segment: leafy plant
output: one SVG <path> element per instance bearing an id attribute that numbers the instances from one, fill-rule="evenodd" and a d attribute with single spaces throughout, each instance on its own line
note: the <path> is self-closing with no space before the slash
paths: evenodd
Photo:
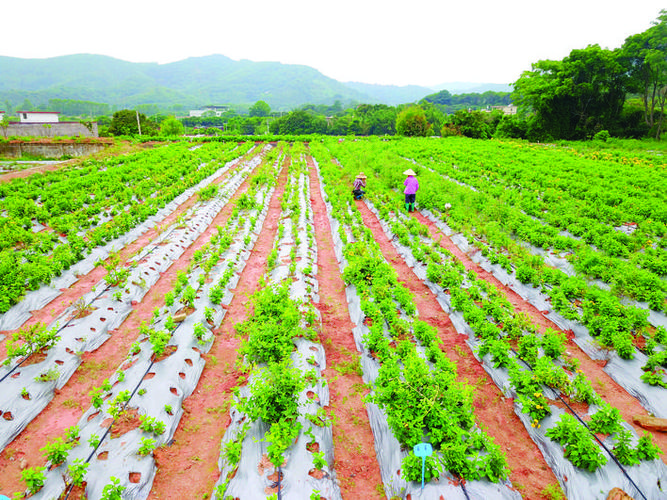
<path id="1" fill-rule="evenodd" d="M 82 486 L 86 476 L 88 468 L 90 464 L 86 462 L 82 459 L 75 459 L 72 464 L 69 464 L 68 469 L 68 473 L 72 484 L 76 486 Z"/>
<path id="2" fill-rule="evenodd" d="M 619 410 L 605 402 L 601 406 L 591 417 L 589 425 L 590 428 L 593 432 L 605 434 L 611 434 L 622 429 L 621 422 L 620 424 L 621 419 Z"/>
<path id="3" fill-rule="evenodd" d="M 11 361 L 18 357 L 28 357 L 32 354 L 40 351 L 44 349 L 49 349 L 60 339 L 57 326 L 47 331 L 45 323 L 36 323 L 20 330 L 14 333 L 6 343 L 7 357 L 4 362 L 5 365 L 10 365 Z"/>
<path id="4" fill-rule="evenodd" d="M 119 479 L 115 477 L 110 478 L 111 483 L 106 485 L 103 490 L 102 495 L 100 500 L 122 500 L 122 494 L 126 489 L 126 487 L 121 485 Z"/>
<path id="5" fill-rule="evenodd" d="M 150 438 L 141 438 L 141 444 L 137 452 L 138 454 L 143 456 L 151 454 L 156 447 L 156 443 L 154 439 Z"/>
<path id="6" fill-rule="evenodd" d="M 402 461 L 401 476 L 407 481 L 421 482 L 422 478 L 422 458 L 418 457 L 411 451 Z M 426 457 L 424 464 L 424 481 L 429 482 L 440 477 L 442 464 L 440 464 L 435 456 L 431 455 L 431 456 Z"/>
<path id="7" fill-rule="evenodd" d="M 159 421 L 154 417 L 146 415 L 139 415 L 140 424 L 139 428 L 145 432 L 151 432 L 156 435 L 162 435 L 165 431 L 165 424 L 163 421 Z"/>
<path id="8" fill-rule="evenodd" d="M 26 483 L 26 487 L 29 493 L 33 494 L 39 491 L 43 487 L 45 480 L 45 475 L 46 467 L 29 467 L 31 468 L 24 469 L 21 474 L 22 476 L 22 480 Z"/>
<path id="9" fill-rule="evenodd" d="M 301 424 L 287 419 L 283 419 L 272 424 L 264 439 L 270 443 L 267 449 L 269 460 L 276 468 L 280 467 L 284 460 L 283 454 L 292 444 L 298 436 L 301 428 Z"/>
<path id="10" fill-rule="evenodd" d="M 298 413 L 298 393 L 306 386 L 302 375 L 299 370 L 291 367 L 290 363 L 287 361 L 282 363 L 273 363 L 263 370 L 259 371 L 251 387 L 251 395 L 243 405 L 243 410 L 253 420 L 260 418 L 267 424 L 273 424 L 280 421 L 295 419 Z"/>
<path id="11" fill-rule="evenodd" d="M 314 452 L 313 455 L 313 465 L 316 469 L 321 470 L 328 465 L 326 460 L 324 457 L 324 452 Z"/>
<path id="12" fill-rule="evenodd" d="M 560 419 L 556 426 L 546 431 L 546 436 L 564 446 L 564 455 L 568 459 L 577 467 L 593 472 L 600 466 L 605 464 L 607 460 L 597 445 L 588 431 L 570 414 L 562 414 Z"/>
<path id="13" fill-rule="evenodd" d="M 44 452 L 45 458 L 53 464 L 58 465 L 65 461 L 72 446 L 71 444 L 66 442 L 59 436 L 49 443 L 44 447 L 39 450 Z"/>

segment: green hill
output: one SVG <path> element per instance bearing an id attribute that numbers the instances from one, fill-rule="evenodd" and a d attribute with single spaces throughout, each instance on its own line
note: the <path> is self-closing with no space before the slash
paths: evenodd
<path id="1" fill-rule="evenodd" d="M 395 104 L 415 101 L 432 92 L 429 88 L 411 87 L 409 92 L 400 87 L 345 84 L 328 77 L 311 67 L 270 62 L 235 61 L 221 55 L 191 58 L 168 64 L 146 63 L 132 63 L 101 55 L 80 54 L 42 59 L 24 59 L 0 56 L 0 102 L 8 101 L 13 107 L 19 106 L 28 98 L 33 105 L 46 104 L 50 98 L 69 99 L 107 103 L 116 108 L 130 107 L 142 104 L 154 104 L 167 109 L 177 104 L 191 109 L 208 104 L 250 105 L 259 100 L 264 100 L 275 110 L 290 110 L 307 103 L 318 104 L 332 104 L 337 100 L 347 105 L 357 102 Z"/>

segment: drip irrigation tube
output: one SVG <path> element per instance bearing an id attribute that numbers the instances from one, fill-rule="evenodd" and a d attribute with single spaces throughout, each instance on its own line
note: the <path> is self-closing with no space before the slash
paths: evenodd
<path id="1" fill-rule="evenodd" d="M 623 464 L 620 463 L 617 458 L 612 452 L 597 436 L 589 427 L 585 421 L 581 417 L 563 398 L 558 390 L 551 387 L 549 388 L 555 392 L 556 396 L 567 408 L 573 415 L 589 432 L 612 459 L 621 470 L 624 475 L 629 481 L 630 483 L 641 496 L 644 500 L 648 500 L 647 498 L 639 487 L 629 475 Z M 525 364 L 528 369 L 532 372 L 533 368 L 526 360 L 522 359 L 514 349 L 511 350 L 519 360 Z"/>

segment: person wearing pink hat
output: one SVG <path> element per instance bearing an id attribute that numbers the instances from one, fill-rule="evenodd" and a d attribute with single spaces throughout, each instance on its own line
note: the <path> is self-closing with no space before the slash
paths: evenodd
<path id="1" fill-rule="evenodd" d="M 402 173 L 407 176 L 404 182 L 405 188 L 404 192 L 405 198 L 405 204 L 407 212 L 414 212 L 416 199 L 416 194 L 419 188 L 419 183 L 416 178 L 416 174 L 411 168 Z"/>

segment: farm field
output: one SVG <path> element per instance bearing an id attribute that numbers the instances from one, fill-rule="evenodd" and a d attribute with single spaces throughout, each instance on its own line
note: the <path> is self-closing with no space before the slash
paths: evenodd
<path id="1" fill-rule="evenodd" d="M 306 142 L 176 142 L 108 159 L 94 159 L 22 178 L 0 178 L 0 429 L 0 493 L 19 498 L 215 498 L 219 499 L 490 498 L 606 498 L 617 487 L 636 499 L 667 499 L 667 435 L 651 427 L 651 417 L 667 419 L 667 161 L 658 153 L 463 139 L 316 139 Z M 403 171 L 410 168 L 418 174 L 417 211 L 407 213 L 403 201 Z M 351 183 L 361 170 L 368 176 L 365 201 L 352 200 Z"/>

